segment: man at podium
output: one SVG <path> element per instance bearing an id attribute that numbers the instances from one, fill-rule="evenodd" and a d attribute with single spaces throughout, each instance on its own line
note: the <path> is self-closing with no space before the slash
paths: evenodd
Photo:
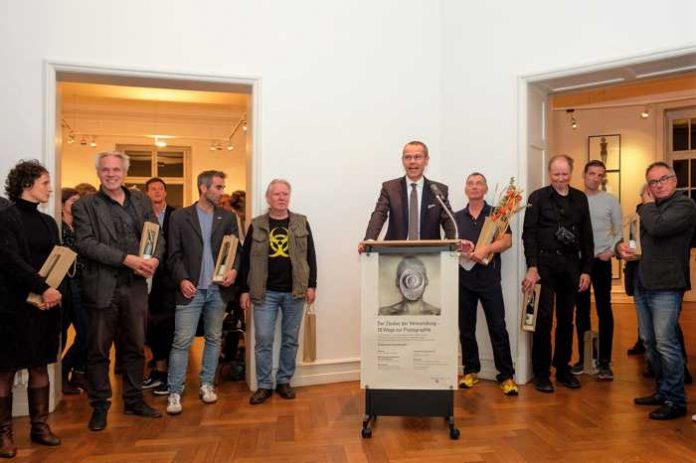
<path id="1" fill-rule="evenodd" d="M 443 202 L 449 207 L 447 196 L 447 185 L 427 179 L 424 175 L 424 171 L 429 161 L 428 147 L 422 141 L 411 141 L 404 146 L 402 153 L 402 161 L 406 176 L 384 182 L 375 209 L 372 214 L 365 235 L 365 240 L 377 240 L 385 222 L 389 219 L 385 240 L 441 240 L 440 226 L 444 229 L 447 239 L 456 239 L 455 226 L 435 196 L 441 195 Z M 359 245 L 359 252 L 364 252 L 364 245 Z"/>

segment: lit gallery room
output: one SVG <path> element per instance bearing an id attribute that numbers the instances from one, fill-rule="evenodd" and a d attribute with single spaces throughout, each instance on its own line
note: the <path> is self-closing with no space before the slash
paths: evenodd
<path id="1" fill-rule="evenodd" d="M 12 241 L 2 219 L 0 333 L 10 333 L 25 309 L 57 313 L 61 337 L 47 366 L 50 383 L 45 414 L 37 412 L 31 365 L 19 362 L 8 392 L 0 388 L 0 445 L 17 462 L 395 462 L 696 461 L 696 387 L 690 381 L 696 367 L 696 243 L 680 237 L 696 228 L 690 215 L 673 236 L 666 232 L 671 201 L 696 209 L 696 2 L 628 2 L 399 0 L 179 1 L 6 0 L 0 8 L 2 113 L 0 170 L 2 214 L 25 217 L 35 184 L 11 181 L 24 161 L 36 159 L 50 180 L 51 195 L 37 199 L 39 210 L 65 228 L 65 190 L 87 182 L 99 191 L 77 198 L 75 221 L 94 198 L 110 198 L 101 162 L 129 159 L 117 189 L 131 199 L 108 206 L 131 214 L 140 198 L 152 200 L 149 179 L 166 184 L 166 205 L 199 218 L 204 203 L 234 221 L 238 242 L 232 294 L 213 360 L 215 400 L 205 400 L 207 324 L 201 319 L 188 353 L 184 388 L 176 395 L 182 407 L 172 414 L 172 363 L 166 355 L 157 389 L 148 382 L 159 365 L 148 339 L 141 353 L 142 377 L 133 382 L 118 347 L 131 330 L 117 329 L 110 352 L 108 425 L 93 427 L 95 332 L 79 334 L 67 308 L 69 271 L 63 272 L 62 303 L 30 306 L 14 260 L 23 252 L 36 259 L 34 245 L 34 228 Z M 608 239 L 604 293 L 612 306 L 598 309 L 594 272 L 564 263 L 552 273 L 575 278 L 571 286 L 554 286 L 545 297 L 530 276 L 531 215 L 544 215 L 545 207 L 527 202 L 534 190 L 557 192 L 559 180 L 572 198 L 552 208 L 554 238 L 573 249 L 568 254 L 539 238 L 539 252 L 555 253 L 556 262 L 596 262 L 598 253 L 586 255 L 579 228 L 568 243 L 557 235 L 567 214 L 596 230 L 594 194 L 617 201 L 611 239 L 595 236 L 589 252 Z M 256 329 L 255 264 L 276 273 L 270 258 L 285 255 L 291 287 L 286 294 L 300 304 L 294 339 L 286 339 L 286 311 L 280 308 L 268 340 Z M 640 310 L 633 287 L 637 281 L 639 295 L 654 294 L 644 274 L 691 276 L 667 290 L 678 298 L 667 330 L 676 343 L 663 343 L 660 308 Z M 477 299 L 462 325 L 464 280 L 474 274 L 475 286 L 487 285 L 485 271 L 501 300 L 496 318 Z M 81 254 L 92 237 L 77 223 L 77 264 L 84 275 L 100 265 L 100 252 Z M 86 371 L 63 368 L 61 361 L 84 334 Z M 228 212 L 210 198 L 217 178 L 240 207 Z M 576 302 L 589 293 L 589 326 L 578 330 Z M 134 389 L 159 416 L 155 419 L 126 403 Z M 280 237 L 262 228 L 276 222 L 278 209 L 292 222 Z M 483 200 L 495 211 L 480 221 L 470 212 Z M 309 287 L 297 294 L 296 283 L 309 259 Z M 602 181 L 591 185 L 586 163 L 601 166 Z M 488 244 L 476 240 L 487 225 L 497 226 Z M 160 243 L 172 262 L 171 227 Z M 480 261 L 474 249 L 481 244 L 496 252 Z M 100 308 L 84 307 L 90 330 Z M 673 249 L 680 267 L 663 264 Z M 147 276 L 121 267 L 130 281 Z M 93 216 L 95 230 L 113 217 Z M 142 212 L 158 224 L 158 208 Z M 213 250 L 213 272 L 224 264 Z M 84 384 L 73 384 L 76 372 L 87 376 Z M 183 306 L 172 304 L 172 325 Z M 147 330 L 152 317 L 145 312 L 141 328 Z M 270 360 L 258 356 L 268 341 Z M 273 196 L 278 188 L 288 191 L 285 200 Z M 424 230 L 432 216 L 434 236 Z M 650 253 L 661 270 L 648 267 Z M 568 168 L 562 181 L 554 168 Z M 184 291 L 176 280 L 171 294 Z"/>

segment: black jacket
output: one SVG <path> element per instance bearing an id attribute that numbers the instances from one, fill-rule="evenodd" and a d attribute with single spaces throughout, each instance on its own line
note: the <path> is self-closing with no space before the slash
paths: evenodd
<path id="1" fill-rule="evenodd" d="M 82 295 L 86 305 L 95 308 L 103 308 L 108 306 L 112 299 L 120 270 L 125 269 L 124 261 L 126 254 L 117 247 L 118 238 L 107 201 L 102 194 L 92 194 L 82 198 L 73 205 L 74 224 L 79 254 L 84 258 L 84 269 L 82 277 Z M 141 234 L 145 221 L 159 224 L 153 212 L 149 199 L 140 191 L 130 190 L 130 198 L 137 215 L 137 229 Z M 160 232 L 156 245 L 154 256 L 162 263 L 166 244 L 164 235 Z M 142 278 L 137 275 L 133 278 Z"/>
<path id="2" fill-rule="evenodd" d="M 580 259 L 580 272 L 590 274 L 594 255 L 594 245 L 588 201 L 586 195 L 580 190 L 570 187 L 568 197 L 569 211 L 560 211 L 554 199 L 554 189 L 550 185 L 539 189 L 530 194 L 525 214 L 522 238 L 527 267 L 537 267 L 539 256 L 542 251 L 561 252 L 568 254 L 577 254 Z M 560 224 L 575 234 L 576 238 L 575 244 L 570 246 L 562 244 L 555 236 Z"/>
<path id="3" fill-rule="evenodd" d="M 690 243 L 696 227 L 696 204 L 680 192 L 675 192 L 671 197 L 658 203 L 649 203 L 641 205 L 638 210 L 640 218 L 642 256 L 638 264 L 639 287 L 652 291 L 662 290 L 683 291 L 691 289 L 689 264 L 690 248 Z"/>
<path id="4" fill-rule="evenodd" d="M 406 177 L 401 177 L 383 183 L 379 198 L 369 221 L 365 235 L 365 239 L 377 239 L 387 218 L 389 222 L 385 240 L 404 240 L 408 238 L 409 218 L 407 184 Z M 454 225 L 447 214 L 431 191 L 431 185 L 435 183 L 442 193 L 444 202 L 449 207 L 447 199 L 448 189 L 446 185 L 424 178 L 424 182 L 421 200 L 420 213 L 420 238 L 424 240 L 437 240 L 441 239 L 440 227 L 444 228 L 446 237 L 450 239 L 456 239 Z"/>
<path id="5" fill-rule="evenodd" d="M 168 243 L 168 269 L 177 286 L 184 280 L 189 280 L 197 287 L 201 269 L 202 254 L 204 246 L 202 238 L 202 233 L 196 209 L 196 203 L 188 207 L 176 210 L 172 215 L 169 226 Z M 213 262 L 215 263 L 220 250 L 223 237 L 230 234 L 239 236 L 236 219 L 232 213 L 221 208 L 216 207 L 214 211 L 211 239 L 211 246 L 213 253 Z M 219 287 L 221 297 L 227 304 L 234 296 L 234 284 L 229 287 Z M 191 300 L 184 297 L 177 287 L 176 296 L 176 305 L 187 305 Z M 241 242 L 233 266 L 239 272 L 241 264 L 240 254 Z"/>

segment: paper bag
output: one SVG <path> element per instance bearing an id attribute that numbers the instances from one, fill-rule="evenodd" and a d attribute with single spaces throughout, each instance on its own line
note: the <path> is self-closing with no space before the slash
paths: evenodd
<path id="1" fill-rule="evenodd" d="M 625 222 L 623 233 L 623 240 L 633 252 L 633 257 L 624 260 L 632 261 L 640 259 L 642 252 L 640 234 L 640 217 L 637 213 L 628 218 Z"/>
<path id="2" fill-rule="evenodd" d="M 316 361 L 316 313 L 315 315 L 313 304 L 310 304 L 305 312 L 304 319 L 303 351 L 303 362 L 312 362 Z"/>
<path id="3" fill-rule="evenodd" d="M 77 254 L 68 247 L 60 246 L 54 246 L 54 247 L 44 263 L 38 273 L 45 278 L 48 285 L 53 288 L 58 288 L 75 261 Z M 43 302 L 42 296 L 34 293 L 30 293 L 27 298 L 27 302 L 37 307 L 39 307 Z"/>

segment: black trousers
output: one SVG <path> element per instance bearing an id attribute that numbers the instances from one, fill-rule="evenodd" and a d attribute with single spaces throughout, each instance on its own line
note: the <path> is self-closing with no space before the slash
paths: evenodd
<path id="1" fill-rule="evenodd" d="M 144 344 L 147 315 L 147 286 L 144 279 L 138 278 L 127 284 L 118 284 L 114 292 L 112 300 L 108 307 L 88 307 L 89 326 L 88 335 L 87 377 L 88 381 L 88 397 L 93 406 L 107 401 L 113 396 L 109 376 L 109 353 L 117 331 L 118 339 L 116 346 L 122 374 L 123 386 L 122 396 L 126 406 L 138 404 L 143 401 L 142 386 L 144 362 Z"/>
<path id="2" fill-rule="evenodd" d="M 533 372 L 536 378 L 548 378 L 550 374 L 551 358 L 551 331 L 554 312 L 554 307 L 556 312 L 555 348 L 553 352 L 553 365 L 556 369 L 556 375 L 569 374 L 573 335 L 573 312 L 576 301 L 577 288 L 579 283 L 580 262 L 578 256 L 565 254 L 561 255 L 540 251 L 538 269 L 541 280 L 541 288 L 536 327 L 533 338 L 532 357 Z"/>
<path id="3" fill-rule="evenodd" d="M 168 280 L 155 280 L 148 298 L 148 320 L 146 334 L 146 345 L 150 347 L 153 355 L 153 360 L 157 361 L 168 360 L 173 340 L 175 328 L 175 295 L 178 288 Z"/>
<path id="4" fill-rule="evenodd" d="M 474 290 L 468 288 L 461 284 L 459 290 L 459 329 L 463 360 L 464 373 L 478 373 L 481 368 L 477 341 L 475 336 L 477 316 L 477 307 L 480 299 L 485 316 L 494 356 L 494 363 L 498 371 L 497 380 L 501 382 L 512 378 L 514 374 L 509 338 L 505 322 L 505 312 L 501 286 L 499 281 L 498 283 L 487 287 Z"/>
<path id="5" fill-rule="evenodd" d="M 611 361 L 614 325 L 611 303 L 611 287 L 612 283 L 611 266 L 611 261 L 604 261 L 594 258 L 591 273 L 591 280 L 594 291 L 595 301 L 599 323 L 599 346 L 598 359 L 600 364 L 608 366 Z M 589 290 L 577 293 L 577 309 L 575 318 L 580 362 L 584 362 L 584 333 L 591 329 L 591 298 Z"/>

